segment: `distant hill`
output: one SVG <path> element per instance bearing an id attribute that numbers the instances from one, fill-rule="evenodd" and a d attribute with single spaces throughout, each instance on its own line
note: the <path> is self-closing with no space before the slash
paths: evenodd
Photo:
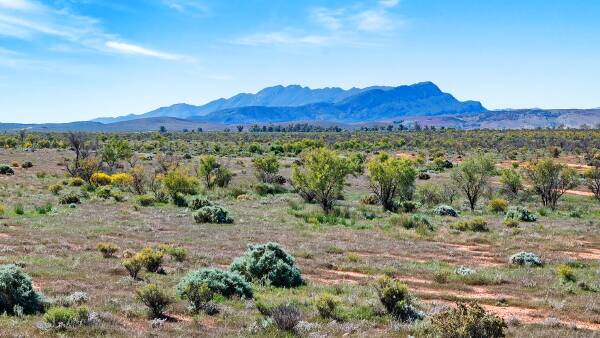
<path id="1" fill-rule="evenodd" d="M 275 107 L 293 107 L 316 103 L 335 103 L 357 94 L 374 89 L 384 90 L 393 88 L 394 87 L 375 86 L 361 89 L 357 88 L 353 88 L 346 90 L 336 87 L 317 89 L 295 85 L 283 86 L 279 85 L 263 89 L 255 94 L 244 93 L 238 94 L 228 99 L 221 98 L 210 102 L 201 106 L 196 106 L 183 103 L 179 103 L 166 107 L 162 107 L 144 114 L 136 115 L 131 114 L 124 116 L 112 118 L 99 118 L 92 120 L 96 122 L 109 123 L 130 120 L 152 117 L 171 117 L 186 118 L 205 115 L 216 111 L 233 108 L 254 106 Z"/>

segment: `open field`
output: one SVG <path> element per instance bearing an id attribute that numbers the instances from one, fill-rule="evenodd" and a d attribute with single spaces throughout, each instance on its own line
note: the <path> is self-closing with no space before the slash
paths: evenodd
<path id="1" fill-rule="evenodd" d="M 146 172 L 145 194 L 152 195 L 147 176 L 160 165 L 160 156 L 174 156 L 170 163 L 195 173 L 201 156 L 210 153 L 234 175 L 227 186 L 208 189 L 200 184 L 196 193 L 229 211 L 233 224 L 195 223 L 192 207 L 178 207 L 168 200 L 141 207 L 138 196 L 128 187 L 113 185 L 110 196 L 100 196 L 101 185 L 73 186 L 63 160 L 74 158 L 63 135 L 35 134 L 28 147 L 16 146 L 0 150 L 0 164 L 11 166 L 15 175 L 0 175 L 0 264 L 15 264 L 31 277 L 33 285 L 54 307 L 73 292 L 86 292 L 85 306 L 96 316 L 91 324 L 57 329 L 44 325 L 44 314 L 0 316 L 0 337 L 63 336 L 145 337 L 150 336 L 386 336 L 427 335 L 427 319 L 408 324 L 395 320 L 381 304 L 374 283 L 383 274 L 407 284 L 417 308 L 428 316 L 453 307 L 457 301 L 475 301 L 507 322 L 507 337 L 600 337 L 600 205 L 582 179 L 559 200 L 556 211 L 543 207 L 535 194 L 527 191 L 531 184 L 524 178 L 525 189 L 512 196 L 502 193 L 500 175 L 493 175 L 473 212 L 459 192 L 451 201 L 422 198 L 423 187 L 453 185 L 450 173 L 479 149 L 492 155 L 498 168 L 509 169 L 514 161 L 522 171 L 530 160 L 552 156 L 553 147 L 562 146 L 554 161 L 576 169 L 579 175 L 592 168 L 585 156 L 600 143 L 597 131 L 526 131 L 507 134 L 491 131 L 464 132 L 450 131 L 437 133 L 400 133 L 257 135 L 238 133 L 150 135 L 124 134 L 135 150 L 136 166 L 142 166 Z M 317 141 L 344 154 L 361 153 L 369 160 L 382 149 L 399 157 L 422 158 L 414 165 L 430 177 L 416 180 L 416 210 L 407 213 L 384 211 L 380 205 L 365 204 L 363 198 L 372 194 L 368 171 L 349 176 L 332 215 L 325 215 L 318 204 L 305 203 L 290 184 L 292 169 L 305 152 L 291 150 L 275 151 L 273 145 L 299 143 L 305 140 Z M 190 271 L 206 267 L 227 269 L 235 258 L 243 255 L 248 245 L 275 242 L 293 256 L 305 282 L 300 288 L 279 288 L 252 282 L 254 299 L 215 297 L 216 315 L 190 312 L 185 301 L 177 297 L 164 313 L 166 321 L 151 321 L 143 304 L 136 297 L 136 290 L 152 282 L 174 296 L 177 283 Z M 187 258 L 180 262 L 165 255 L 161 273 L 141 272 L 138 279 L 131 278 L 122 263 L 129 253 L 164 244 L 187 250 Z M 277 153 L 281 174 L 287 181 L 276 193 L 259 192 L 252 159 L 268 152 Z M 261 309 L 291 303 L 301 312 L 301 321 L 292 332 L 278 329 Z M 488 202 L 495 198 L 505 199 L 510 206 L 521 206 L 537 214 L 538 220 L 507 227 L 504 211 L 493 211 Z M 318 297 L 327 292 L 338 300 L 337 319 L 322 318 L 315 307 Z M 543 268 L 510 265 L 509 256 L 522 251 L 536 253 L 544 262 Z M 459 231 L 453 226 L 456 222 L 485 219 L 488 231 Z M 398 218 L 417 214 L 426 218 L 431 225 L 406 228 Z M 432 211 L 439 204 L 448 204 L 461 213 L 459 217 L 441 216 Z M 430 169 L 436 152 L 454 164 L 454 168 Z M 96 247 L 105 241 L 119 247 L 114 255 L 105 259 Z M 131 170 L 127 161 L 121 160 L 113 168 L 99 167 L 98 171 L 117 173 Z M 64 143 L 32 151 L 30 146 L 46 138 Z M 59 203 L 69 192 L 81 197 L 81 204 Z M 568 267 L 573 279 L 564 278 L 558 267 Z M 111 137 L 99 137 L 98 154 Z M 466 275 L 455 272 L 461 266 L 474 270 Z M 31 168 L 18 166 L 31 161 Z"/>

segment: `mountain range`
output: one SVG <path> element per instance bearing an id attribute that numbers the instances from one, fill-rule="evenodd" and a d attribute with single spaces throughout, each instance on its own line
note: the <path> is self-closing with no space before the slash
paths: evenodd
<path id="1" fill-rule="evenodd" d="M 0 130 L 16 130 L 24 128 L 41 131 L 104 131 L 109 132 L 158 130 L 162 125 L 169 130 L 197 129 L 210 130 L 221 130 L 235 125 L 304 123 L 324 125 L 337 125 L 346 129 L 355 129 L 362 126 L 390 124 L 396 121 L 404 121 L 405 123 L 470 129 L 479 128 L 511 129 L 567 126 L 578 127 L 584 124 L 594 126 L 600 123 L 600 109 L 523 109 L 487 110 L 479 101 L 460 101 L 450 94 L 444 92 L 432 82 L 424 82 L 396 87 L 382 86 L 345 89 L 334 87 L 315 89 L 296 85 L 268 87 L 254 94 L 240 93 L 227 99 L 221 98 L 199 106 L 182 103 L 160 108 L 143 114 L 99 118 L 89 121 L 65 123 L 30 124 L 0 123 Z"/>

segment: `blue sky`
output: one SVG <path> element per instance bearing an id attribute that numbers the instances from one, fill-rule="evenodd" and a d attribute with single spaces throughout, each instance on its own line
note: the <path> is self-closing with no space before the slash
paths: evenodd
<path id="1" fill-rule="evenodd" d="M 599 107 L 600 49 L 600 0 L 376 0 L 362 1 L 270 0 L 136 0 L 118 1 L 96 0 L 0 0 L 0 122 L 59 122 L 146 112 L 155 108 L 180 102 L 201 104 L 220 97 L 228 97 L 240 92 L 254 92 L 264 87 L 279 84 L 299 84 L 314 87 L 339 86 L 344 88 L 374 85 L 399 85 L 431 80 L 460 99 L 476 99 L 491 109 L 508 107 L 579 108 Z"/>

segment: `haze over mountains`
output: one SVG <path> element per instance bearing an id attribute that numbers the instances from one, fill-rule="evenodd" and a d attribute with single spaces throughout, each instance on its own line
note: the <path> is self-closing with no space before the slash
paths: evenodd
<path id="1" fill-rule="evenodd" d="M 169 130 L 197 129 L 218 130 L 233 125 L 305 123 L 327 125 L 334 124 L 350 130 L 364 125 L 389 124 L 400 121 L 410 124 L 417 122 L 422 125 L 462 128 L 528 128 L 568 126 L 579 127 L 584 124 L 591 126 L 600 123 L 600 109 L 579 110 L 575 109 L 552 110 L 532 109 L 513 109 L 489 111 L 479 101 L 459 101 L 450 94 L 442 92 L 436 85 L 429 81 L 415 84 L 395 87 L 378 86 L 348 89 L 334 88 L 311 89 L 297 85 L 268 87 L 254 94 L 242 93 L 227 99 L 221 98 L 200 106 L 181 103 L 159 108 L 144 114 L 99 118 L 90 121 L 50 124 L 0 124 L 0 130 L 12 130 L 25 128 L 43 131 L 139 131 L 158 130 L 162 125 Z"/>

